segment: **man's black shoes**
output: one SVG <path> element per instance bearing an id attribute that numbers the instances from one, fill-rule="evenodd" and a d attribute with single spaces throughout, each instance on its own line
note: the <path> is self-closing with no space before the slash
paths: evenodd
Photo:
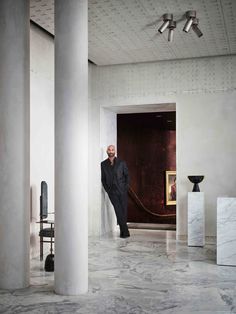
<path id="1" fill-rule="evenodd" d="M 121 232 L 120 234 L 120 238 L 126 238 L 130 237 L 130 235 L 129 231 L 125 233 Z"/>

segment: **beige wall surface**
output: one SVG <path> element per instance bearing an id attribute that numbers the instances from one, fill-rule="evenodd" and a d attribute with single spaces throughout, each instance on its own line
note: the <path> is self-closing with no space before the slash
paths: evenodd
<path id="1" fill-rule="evenodd" d="M 31 196 L 31 252 L 32 257 L 38 255 L 39 251 L 39 238 L 38 233 L 40 225 L 35 222 L 39 220 L 39 209 L 40 185 L 42 180 L 46 181 L 48 185 L 48 203 L 50 212 L 54 212 L 54 44 L 53 39 L 33 25 L 31 25 L 30 40 L 30 174 Z"/>
<path id="2" fill-rule="evenodd" d="M 234 136 L 236 132 L 236 56 L 220 57 L 121 65 L 98 67 L 94 65 L 89 65 L 89 220 L 89 235 L 98 235 L 108 231 L 114 229 L 114 217 L 109 206 L 104 207 L 104 196 L 100 181 L 100 161 L 105 158 L 104 151 L 107 145 L 112 141 L 116 141 L 116 129 L 115 118 L 116 112 L 137 112 L 154 111 L 175 108 L 172 104 L 176 104 L 177 124 L 177 190 L 178 194 L 177 205 L 177 235 L 187 235 L 187 192 L 191 191 L 192 185 L 186 177 L 191 174 L 202 174 L 206 176 L 200 187 L 205 194 L 206 230 L 206 236 L 216 236 L 216 197 L 221 196 L 235 196 L 236 177 L 234 168 L 236 148 Z M 41 180 L 47 180 L 49 189 L 49 209 L 54 211 L 54 47 L 53 40 L 47 35 L 31 26 L 31 200 L 31 241 L 32 255 L 36 254 L 36 243 L 38 239 L 38 227 L 35 222 L 39 217 L 39 207 L 40 185 Z"/>
<path id="3" fill-rule="evenodd" d="M 99 111 L 102 107 L 115 112 L 127 112 L 127 107 L 131 111 L 132 105 L 136 109 L 140 106 L 144 112 L 146 107 L 157 105 L 155 111 L 158 111 L 158 104 L 163 111 L 163 104 L 176 103 L 177 119 L 177 191 L 178 195 L 177 202 L 177 235 L 187 235 L 187 192 L 191 191 L 192 185 L 186 177 L 191 174 L 204 174 L 206 179 L 200 184 L 201 191 L 205 192 L 206 236 L 216 236 L 216 198 L 223 195 L 235 196 L 236 177 L 234 169 L 236 148 L 234 135 L 236 131 L 236 126 L 235 122 L 236 114 L 236 56 L 198 59 L 123 65 L 115 66 L 93 67 L 92 78 L 92 104 L 93 112 L 98 111 L 94 119 L 99 119 Z M 99 147 L 98 129 L 91 130 L 91 137 L 98 140 L 94 141 L 94 150 L 104 149 L 102 139 Z M 99 131 L 103 134 L 102 124 Z M 95 210 L 99 210 L 99 201 Z"/>

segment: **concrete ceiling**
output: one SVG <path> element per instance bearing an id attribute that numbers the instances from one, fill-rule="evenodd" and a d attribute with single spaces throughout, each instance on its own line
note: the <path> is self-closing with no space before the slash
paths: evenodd
<path id="1" fill-rule="evenodd" d="M 88 0 L 89 6 L 89 60 L 98 65 L 105 65 L 168 60 L 211 56 L 236 54 L 236 0 Z M 30 0 L 31 20 L 32 20 L 50 33 L 54 34 L 54 0 Z M 167 29 L 162 35 L 157 31 L 162 23 L 162 15 L 165 13 L 174 13 L 174 18 L 177 22 L 177 27 L 174 33 L 174 38 L 173 42 L 167 42 Z M 189 10 L 196 10 L 199 20 L 199 27 L 203 33 L 202 37 L 198 38 L 192 30 L 188 33 L 182 31 L 185 22 L 184 13 Z"/>

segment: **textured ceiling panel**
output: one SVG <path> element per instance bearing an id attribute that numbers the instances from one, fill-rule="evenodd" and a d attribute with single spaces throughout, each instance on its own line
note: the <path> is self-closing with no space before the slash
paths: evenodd
<path id="1" fill-rule="evenodd" d="M 54 34 L 54 0 L 31 0 L 30 3 L 30 17 L 33 21 L 52 34 Z"/>
<path id="2" fill-rule="evenodd" d="M 234 54 L 236 53 L 236 0 L 89 0 L 89 59 L 99 65 L 104 65 L 165 60 Z M 31 0 L 31 19 L 53 34 L 54 32 L 54 0 Z M 182 31 L 185 21 L 184 13 L 189 10 L 196 10 L 199 20 L 199 27 L 203 33 L 203 37 L 198 38 L 192 30 L 188 33 Z M 162 15 L 165 13 L 174 13 L 174 18 L 177 22 L 177 27 L 174 33 L 174 38 L 173 42 L 167 42 L 167 29 L 162 35 L 157 31 L 162 22 Z"/>

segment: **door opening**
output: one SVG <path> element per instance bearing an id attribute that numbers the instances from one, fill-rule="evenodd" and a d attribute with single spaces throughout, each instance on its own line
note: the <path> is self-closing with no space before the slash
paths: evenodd
<path id="1" fill-rule="evenodd" d="M 128 221 L 131 227 L 139 224 L 143 227 L 147 227 L 155 228 L 155 225 L 162 225 L 163 229 L 170 227 L 170 229 L 175 229 L 176 219 L 176 199 L 168 202 L 166 195 L 166 189 L 168 189 L 166 178 L 167 171 L 171 171 L 172 176 L 176 170 L 176 111 L 168 111 L 166 112 L 158 112 L 117 114 L 117 145 L 118 157 L 126 161 L 129 169 L 131 179 L 129 192 L 128 211 Z M 174 181 L 175 177 L 171 176 Z"/>

